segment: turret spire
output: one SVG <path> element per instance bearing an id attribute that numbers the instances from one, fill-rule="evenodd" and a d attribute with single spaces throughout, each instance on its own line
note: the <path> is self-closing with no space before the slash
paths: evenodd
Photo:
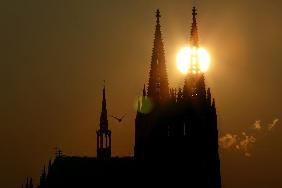
<path id="1" fill-rule="evenodd" d="M 108 126 L 107 111 L 106 103 L 105 84 L 105 80 L 104 83 L 103 92 L 102 105 L 102 109 L 100 117 L 100 129 L 103 130 L 108 130 Z"/>
<path id="2" fill-rule="evenodd" d="M 43 187 L 45 183 L 47 175 L 46 174 L 46 170 L 45 165 L 44 165 L 42 173 L 40 179 L 40 186 Z"/>
<path id="3" fill-rule="evenodd" d="M 211 92 L 209 87 L 207 90 L 207 103 L 210 108 L 211 105 Z"/>
<path id="4" fill-rule="evenodd" d="M 143 92 L 143 97 L 147 96 L 146 95 L 146 88 L 144 83 Z"/>
<path id="5" fill-rule="evenodd" d="M 27 176 L 25 188 L 29 188 L 29 178 Z"/>
<path id="6" fill-rule="evenodd" d="M 102 104 L 102 108 L 100 118 L 100 129 L 96 131 L 97 135 L 97 157 L 98 159 L 107 160 L 111 158 L 111 132 L 108 128 L 107 110 L 106 103 L 106 97 L 105 84 L 105 80 L 104 83 L 103 91 Z"/>
<path id="7" fill-rule="evenodd" d="M 33 188 L 33 182 L 32 178 L 30 179 L 29 188 Z"/>
<path id="8" fill-rule="evenodd" d="M 52 166 L 52 162 L 53 161 L 49 160 L 48 169 L 48 176 L 50 174 Z"/>
<path id="9" fill-rule="evenodd" d="M 213 98 L 212 104 L 212 108 L 215 109 L 216 109 L 215 104 L 215 99 Z"/>

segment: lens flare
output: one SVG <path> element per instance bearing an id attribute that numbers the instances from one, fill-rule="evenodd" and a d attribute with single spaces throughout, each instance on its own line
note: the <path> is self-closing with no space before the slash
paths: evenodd
<path id="1" fill-rule="evenodd" d="M 138 97 L 135 102 L 134 106 L 135 110 L 136 110 L 141 113 L 144 114 L 148 114 L 152 111 L 153 107 L 154 106 L 152 101 L 150 97 L 146 96 L 147 97 Z"/>
<path id="2" fill-rule="evenodd" d="M 194 73 L 194 74 L 198 72 L 196 68 L 199 67 L 201 73 L 202 72 L 207 72 L 208 69 L 210 64 L 210 57 L 207 51 L 203 48 L 196 48 L 184 47 L 178 52 L 177 57 L 177 67 L 180 72 L 184 74 L 190 73 Z"/>

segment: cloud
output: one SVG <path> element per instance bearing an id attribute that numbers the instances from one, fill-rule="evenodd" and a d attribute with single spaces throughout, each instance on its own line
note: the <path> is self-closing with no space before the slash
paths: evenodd
<path id="1" fill-rule="evenodd" d="M 219 143 L 222 148 L 226 149 L 231 147 L 237 143 L 237 135 L 227 134 L 226 135 L 222 137 L 219 139 Z"/>
<path id="2" fill-rule="evenodd" d="M 237 149 L 241 149 L 241 151 L 243 151 L 245 155 L 246 156 L 250 157 L 251 155 L 251 153 L 249 151 L 252 145 L 256 142 L 256 138 L 253 136 L 252 135 L 248 135 L 244 132 L 243 131 L 242 136 L 240 139 L 239 145 L 236 146 L 238 146 Z"/>
<path id="3" fill-rule="evenodd" d="M 277 117 L 276 119 L 274 119 L 272 123 L 268 124 L 268 130 L 270 131 L 274 128 L 275 128 L 279 120 Z"/>
<path id="4" fill-rule="evenodd" d="M 270 124 L 266 125 L 262 125 L 261 121 L 257 120 L 251 125 L 251 129 L 247 129 L 241 132 L 240 134 L 228 133 L 223 136 L 219 138 L 219 146 L 223 149 L 230 149 L 232 148 L 236 150 L 234 151 L 239 151 L 243 153 L 247 157 L 251 157 L 251 149 L 256 142 L 260 135 L 261 136 L 267 134 L 267 132 L 271 131 L 272 130 L 276 127 L 279 120 L 278 118 L 275 118 Z M 265 133 L 265 134 L 261 134 L 261 133 Z"/>
<path id="5" fill-rule="evenodd" d="M 225 135 L 219 139 L 219 144 L 221 148 L 226 149 L 230 148 L 234 148 L 237 150 L 242 151 L 245 155 L 245 156 L 249 157 L 251 156 L 250 149 L 255 142 L 256 142 L 256 138 L 255 137 L 251 135 L 247 135 L 246 132 L 242 132 L 239 136 L 235 134 L 229 134 L 229 133 Z"/>
<path id="6" fill-rule="evenodd" d="M 261 130 L 262 129 L 261 122 L 260 120 L 256 120 L 254 124 L 253 123 L 253 128 L 256 130 Z"/>

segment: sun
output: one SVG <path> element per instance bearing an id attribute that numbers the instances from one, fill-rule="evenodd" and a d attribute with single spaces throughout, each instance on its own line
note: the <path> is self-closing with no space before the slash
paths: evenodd
<path id="1" fill-rule="evenodd" d="M 199 71 L 200 72 L 207 72 L 208 69 L 210 64 L 210 57 L 207 51 L 203 48 L 198 48 L 192 47 L 194 48 L 189 47 L 185 47 L 181 49 L 180 50 L 177 55 L 177 67 L 180 72 L 184 74 L 191 73 L 196 73 L 196 71 L 194 70 L 198 63 Z"/>
<path id="2" fill-rule="evenodd" d="M 187 47 L 184 47 L 186 48 L 183 48 L 178 52 L 177 57 L 177 67 L 181 73 L 185 74 L 188 73 L 188 66 L 190 63 L 191 52 L 191 48 Z"/>

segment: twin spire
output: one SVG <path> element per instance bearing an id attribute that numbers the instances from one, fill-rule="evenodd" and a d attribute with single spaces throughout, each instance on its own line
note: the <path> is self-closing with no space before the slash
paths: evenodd
<path id="1" fill-rule="evenodd" d="M 166 101 L 169 95 L 169 89 L 168 78 L 166 68 L 165 57 L 164 46 L 162 38 L 160 21 L 160 17 L 161 17 L 159 9 L 157 9 L 156 14 L 156 25 L 154 37 L 154 43 L 152 52 L 151 63 L 151 68 L 149 74 L 149 79 L 147 91 L 147 96 L 148 96 L 153 99 L 156 103 L 162 103 Z M 190 46 L 198 48 L 199 46 L 199 41 L 197 23 L 196 17 L 197 15 L 197 11 L 195 7 L 193 7 L 192 12 L 193 19 L 192 21 L 190 41 Z M 197 64 L 196 63 L 190 68 L 197 69 L 196 73 L 197 72 L 199 72 L 199 68 Z M 197 61 L 197 58 L 195 58 L 195 61 Z"/>
<path id="2" fill-rule="evenodd" d="M 192 50 L 190 60 L 191 62 L 189 66 L 189 72 L 193 74 L 201 73 L 201 70 L 199 62 L 199 56 L 198 52 L 199 44 L 199 39 L 197 23 L 196 17 L 197 15 L 197 11 L 195 7 L 193 7 L 192 12 L 192 17 L 193 15 L 192 22 L 191 30 L 190 35 L 190 45 Z"/>
<path id="3" fill-rule="evenodd" d="M 165 58 L 164 46 L 162 38 L 160 22 L 160 16 L 161 18 L 160 12 L 158 9 L 156 12 L 156 25 L 154 43 L 151 60 L 151 68 L 149 74 L 149 78 L 147 94 L 150 98 L 152 98 L 155 103 L 159 103 L 160 104 L 166 101 L 169 95 L 169 91 L 168 80 L 166 69 Z"/>
<path id="4" fill-rule="evenodd" d="M 154 38 L 154 43 L 152 51 L 151 64 L 149 75 L 149 80 L 147 90 L 144 86 L 143 92 L 143 96 L 148 96 L 152 101 L 155 105 L 164 104 L 168 100 L 169 96 L 169 88 L 167 72 L 166 67 L 164 47 L 161 30 L 160 19 L 161 17 L 159 9 L 157 9 L 156 14 L 156 24 Z M 192 22 L 189 41 L 189 45 L 192 47 L 192 52 L 190 68 L 192 75 L 188 73 L 185 81 L 183 95 L 194 96 L 201 96 L 205 97 L 205 85 L 204 76 L 200 70 L 199 59 L 198 54 L 199 42 L 199 38 L 197 22 L 197 11 L 196 7 L 193 7 L 192 12 Z"/>
<path id="5" fill-rule="evenodd" d="M 192 12 L 192 17 L 193 15 L 192 22 L 192 23 L 190 35 L 190 44 L 193 48 L 194 47 L 198 48 L 199 46 L 199 41 L 198 30 L 196 17 L 197 15 L 197 11 L 196 7 L 193 7 Z"/>

